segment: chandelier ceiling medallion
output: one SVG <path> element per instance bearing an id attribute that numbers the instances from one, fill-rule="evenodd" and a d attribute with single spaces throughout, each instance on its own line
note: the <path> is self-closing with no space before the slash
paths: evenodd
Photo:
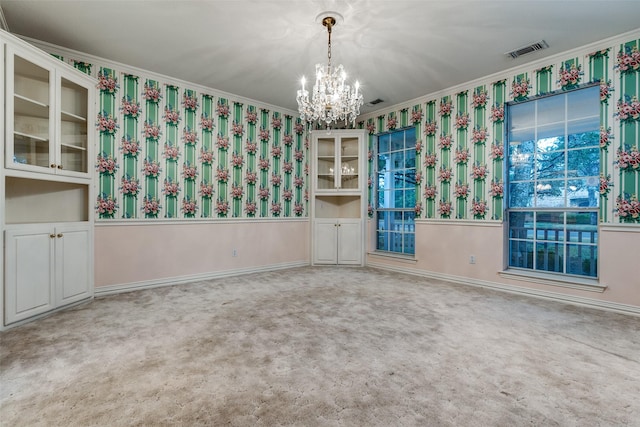
<path id="1" fill-rule="evenodd" d="M 331 63 L 331 39 L 332 29 L 336 24 L 336 16 L 341 17 L 336 12 L 326 12 L 317 16 L 328 30 L 328 62 L 326 66 L 320 64 L 316 64 L 316 79 L 311 94 L 305 88 L 305 77 L 302 78 L 302 89 L 297 91 L 297 101 L 301 119 L 311 123 L 315 121 L 326 124 L 327 129 L 331 128 L 332 123 L 344 121 L 346 125 L 349 121 L 353 125 L 363 103 L 363 97 L 359 90 L 359 84 L 357 80 L 353 89 L 346 83 L 346 72 L 341 64 L 334 68 Z"/>

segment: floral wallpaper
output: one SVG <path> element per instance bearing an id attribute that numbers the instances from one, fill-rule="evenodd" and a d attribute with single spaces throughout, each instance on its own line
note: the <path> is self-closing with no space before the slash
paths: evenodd
<path id="1" fill-rule="evenodd" d="M 83 72 L 96 76 L 98 80 L 99 102 L 96 124 L 99 140 L 95 167 L 98 178 L 98 196 L 94 206 L 99 219 L 150 219 L 306 217 L 308 208 L 308 129 L 297 117 L 197 91 L 193 89 L 71 59 L 70 63 Z"/>
<path id="2" fill-rule="evenodd" d="M 416 151 L 419 165 L 416 175 L 417 192 L 421 195 L 415 205 L 416 218 L 488 220 L 502 220 L 504 204 L 505 144 L 505 102 L 521 101 L 537 95 L 572 89 L 586 83 L 600 82 L 601 120 L 601 132 L 600 221 L 604 223 L 619 222 L 640 223 L 640 55 L 640 39 L 635 39 L 618 45 L 551 63 L 541 68 L 529 70 L 432 99 L 425 98 L 423 102 L 383 114 L 376 113 L 361 118 L 357 125 L 369 132 L 369 182 L 373 182 L 373 154 L 376 133 L 414 125 L 417 139 Z M 374 188 L 369 187 L 369 213 L 373 212 L 372 202 Z"/>

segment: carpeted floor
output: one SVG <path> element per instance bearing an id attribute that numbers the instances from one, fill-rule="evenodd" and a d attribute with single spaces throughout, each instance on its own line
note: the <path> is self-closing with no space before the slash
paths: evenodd
<path id="1" fill-rule="evenodd" d="M 2 426 L 219 426 L 276 426 L 640 426 L 640 318 L 371 269 L 328 267 L 308 267 L 141 291 L 105 297 L 0 334 L 0 418 Z"/>

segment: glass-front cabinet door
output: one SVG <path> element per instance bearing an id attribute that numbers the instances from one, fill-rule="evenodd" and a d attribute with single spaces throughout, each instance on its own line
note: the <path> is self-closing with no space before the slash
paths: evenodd
<path id="1" fill-rule="evenodd" d="M 43 63 L 39 63 L 33 58 L 25 57 L 15 54 L 9 46 L 7 52 L 7 80 L 6 93 L 7 115 L 7 167 L 17 167 L 26 169 L 37 170 L 56 168 L 53 137 L 54 133 L 53 106 L 55 84 L 51 84 L 55 77 L 54 69 Z"/>
<path id="2" fill-rule="evenodd" d="M 91 84 L 73 75 L 73 70 L 67 72 L 27 52 L 17 51 L 8 46 L 6 58 L 6 106 L 7 110 L 6 167 L 28 171 L 72 176 L 85 178 L 89 176 L 89 109 Z"/>
<path id="3" fill-rule="evenodd" d="M 316 174 L 316 188 L 319 190 L 332 190 L 336 189 L 336 155 L 336 142 L 335 137 L 319 137 L 317 143 L 317 154 L 316 159 L 317 163 Z"/>
<path id="4" fill-rule="evenodd" d="M 60 147 L 60 152 L 58 168 L 67 171 L 82 173 L 88 173 L 88 161 L 87 157 L 88 147 L 88 88 L 77 83 L 65 77 L 61 77 L 60 82 L 60 131 L 59 135 Z"/>
<path id="5" fill-rule="evenodd" d="M 316 190 L 321 191 L 352 191 L 360 189 L 360 138 L 351 136 L 343 136 L 339 135 L 318 136 L 317 141 L 316 166 Z"/>
<path id="6" fill-rule="evenodd" d="M 339 183 L 339 189 L 351 190 L 355 190 L 359 189 L 359 139 L 356 137 L 341 137 L 338 148 L 340 151 L 339 174 L 340 178 Z"/>

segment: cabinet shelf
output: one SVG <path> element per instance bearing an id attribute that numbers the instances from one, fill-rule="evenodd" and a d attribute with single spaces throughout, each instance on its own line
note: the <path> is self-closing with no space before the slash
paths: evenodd
<path id="1" fill-rule="evenodd" d="M 66 121 L 80 123 L 86 123 L 87 119 L 84 117 L 65 111 L 61 111 L 61 120 Z"/>
<path id="2" fill-rule="evenodd" d="M 14 94 L 14 110 L 16 115 L 33 117 L 49 119 L 49 107 L 48 105 L 32 99 L 23 96 L 18 94 Z"/>
<path id="3" fill-rule="evenodd" d="M 33 140 L 37 142 L 49 142 L 49 140 L 38 136 L 25 133 L 16 131 L 14 131 L 14 135 L 19 136 L 24 138 L 28 138 Z"/>
<path id="4" fill-rule="evenodd" d="M 85 147 L 76 145 L 68 143 L 61 143 L 60 145 L 63 147 L 81 151 L 85 151 L 88 149 Z"/>

